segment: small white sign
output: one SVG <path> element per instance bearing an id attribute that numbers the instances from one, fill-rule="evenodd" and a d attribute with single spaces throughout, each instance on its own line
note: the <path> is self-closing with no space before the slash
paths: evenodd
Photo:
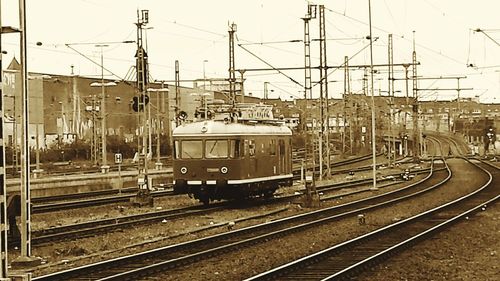
<path id="1" fill-rule="evenodd" d="M 115 164 L 121 164 L 122 162 L 122 154 L 120 153 L 116 153 L 114 156 L 115 160 Z"/>

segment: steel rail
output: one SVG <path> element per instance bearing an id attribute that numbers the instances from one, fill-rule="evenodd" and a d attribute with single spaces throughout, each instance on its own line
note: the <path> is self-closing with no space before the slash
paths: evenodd
<path id="1" fill-rule="evenodd" d="M 38 245 L 48 243 L 55 241 L 74 240 L 86 237 L 93 236 L 118 229 L 122 229 L 132 225 L 143 225 L 167 218 L 170 219 L 209 212 L 228 206 L 227 202 L 214 203 L 208 209 L 201 206 L 192 206 L 183 208 L 160 211 L 114 218 L 74 224 L 34 231 L 32 241 L 33 245 Z M 362 180 L 344 183 L 337 183 L 318 186 L 317 190 L 322 193 L 329 192 L 344 188 L 362 186 L 371 183 L 371 179 L 362 179 Z M 284 202 L 288 202 L 301 196 L 301 193 L 287 196 L 278 197 L 265 201 L 256 201 L 257 204 L 261 203 L 268 204 Z M 344 193 L 343 194 L 320 198 L 321 201 L 326 201 L 341 197 L 368 191 L 370 189 L 362 189 L 362 190 Z M 389 183 L 380 188 L 387 186 L 400 183 L 402 181 L 396 181 L 395 178 L 388 177 L 378 181 L 392 181 Z M 18 240 L 13 239 L 8 242 L 11 247 L 18 244 Z M 430 172 L 430 169 L 423 169 L 418 171 L 414 171 L 415 174 Z"/>
<path id="2" fill-rule="evenodd" d="M 412 245 L 418 241 L 457 222 L 464 217 L 470 215 L 497 200 L 500 196 L 499 191 L 494 189 L 499 186 L 498 170 L 496 174 L 496 184 L 492 183 L 494 179 L 491 171 L 472 163 L 488 175 L 488 180 L 476 190 L 470 193 L 452 201 L 396 223 L 386 226 L 364 235 L 336 245 L 332 247 L 273 269 L 250 278 L 245 281 L 266 280 L 279 280 L 283 279 L 296 280 L 308 278 L 308 280 L 335 280 L 349 278 L 395 253 Z"/>
<path id="3" fill-rule="evenodd" d="M 424 183 L 433 176 L 432 172 L 424 179 L 401 189 L 337 206 L 319 210 L 240 229 L 229 232 L 165 247 L 94 264 L 84 266 L 35 278 L 32 280 L 71 280 L 80 276 L 91 276 L 97 280 L 123 280 L 127 278 L 132 279 L 156 270 L 164 270 L 211 256 L 253 244 L 285 235 L 321 224 L 333 221 L 346 216 L 355 214 L 365 210 L 377 208 L 400 201 L 433 189 L 447 181 L 451 176 L 451 172 L 448 168 L 446 172 L 438 172 L 441 178 L 439 184 Z M 416 192 L 409 187 L 417 188 Z"/>

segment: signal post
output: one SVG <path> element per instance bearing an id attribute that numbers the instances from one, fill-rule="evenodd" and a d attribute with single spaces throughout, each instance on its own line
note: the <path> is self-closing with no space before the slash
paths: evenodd
<path id="1" fill-rule="evenodd" d="M 146 92 L 148 81 L 148 68 L 147 55 L 143 45 L 143 41 L 142 34 L 144 26 L 148 24 L 149 20 L 149 15 L 148 10 L 137 11 L 138 15 L 137 22 L 137 45 L 136 62 L 137 88 L 140 95 L 133 98 L 133 108 L 138 114 L 138 127 L 139 131 L 138 140 L 137 158 L 138 166 L 138 179 L 137 177 L 138 191 L 136 196 L 130 199 L 132 204 L 139 207 L 148 205 L 153 207 L 153 198 L 151 194 L 150 185 L 148 178 L 148 153 L 149 153 L 147 144 L 146 123 L 151 122 L 147 117 L 146 110 L 146 106 L 149 102 L 149 97 Z M 150 125 L 148 125 L 148 129 L 150 129 Z"/>

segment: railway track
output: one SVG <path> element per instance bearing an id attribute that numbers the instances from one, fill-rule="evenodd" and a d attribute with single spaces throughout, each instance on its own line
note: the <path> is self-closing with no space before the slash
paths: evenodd
<path id="1" fill-rule="evenodd" d="M 196 215 L 202 215 L 222 209 L 227 205 L 223 203 L 213 204 L 209 207 L 197 206 L 193 206 L 168 210 L 147 213 L 100 220 L 57 227 L 32 232 L 32 245 L 38 245 L 58 241 L 79 239 L 87 237 L 96 236 L 105 233 L 138 225 L 150 224 L 167 219 L 167 220 Z M 14 245 L 20 241 L 11 240 Z"/>
<path id="2" fill-rule="evenodd" d="M 68 194 L 52 196 L 32 198 L 33 205 L 32 210 L 33 214 L 59 211 L 64 210 L 116 203 L 125 202 L 129 202 L 130 198 L 134 197 L 137 190 L 136 187 L 122 189 L 120 193 L 115 189 L 111 190 L 97 191 L 73 194 Z M 332 167 L 339 167 L 344 165 L 353 164 L 370 159 L 371 155 L 364 155 L 360 157 L 339 161 L 332 164 Z M 152 192 L 153 197 L 169 196 L 174 195 L 171 189 Z M 294 180 L 300 179 L 300 168 L 296 168 L 293 172 L 294 176 Z M 370 168 L 363 167 L 363 168 L 351 169 L 349 170 L 360 171 Z M 104 196 L 111 195 L 113 196 L 93 198 L 88 197 Z M 120 194 L 122 193 L 130 193 L 128 194 Z M 171 186 L 167 186 L 169 189 Z"/>
<path id="3" fill-rule="evenodd" d="M 73 240 L 118 230 L 126 228 L 132 225 L 142 225 L 149 224 L 167 219 L 171 219 L 204 214 L 225 208 L 231 203 L 222 202 L 215 203 L 206 208 L 202 206 L 192 206 L 184 208 L 174 209 L 148 213 L 94 221 L 50 228 L 32 232 L 32 245 L 38 245 L 58 241 L 69 240 Z M 370 185 L 373 179 L 362 179 L 356 181 L 336 183 L 326 185 L 322 185 L 317 187 L 318 192 L 327 193 L 341 189 L 347 188 L 360 187 L 364 185 Z M 301 196 L 302 194 L 291 195 L 278 197 L 265 201 L 256 201 L 255 204 L 267 204 L 289 202 Z M 325 201 L 358 193 L 369 191 L 368 188 L 332 196 L 325 196 L 320 199 Z M 390 182 L 381 187 L 396 184 L 402 182 L 396 180 L 396 175 L 392 175 L 379 180 L 379 183 L 386 182 Z M 416 174 L 425 173 L 429 173 L 431 169 L 422 169 L 414 172 Z M 10 246 L 18 245 L 19 241 L 14 239 L 10 241 Z"/>
<path id="4" fill-rule="evenodd" d="M 33 280 L 78 280 L 82 277 L 91 278 L 85 280 L 134 280 L 139 277 L 149 275 L 156 271 L 163 271 L 225 252 L 275 238 L 318 225 L 330 222 L 337 219 L 355 214 L 360 211 L 377 208 L 400 201 L 433 189 L 447 181 L 451 175 L 449 169 L 432 172 L 424 179 L 407 187 L 350 203 L 282 219 L 204 238 L 165 247 L 146 252 L 114 259 L 109 261 L 102 262 L 34 278 Z M 442 162 L 435 167 L 446 165 Z M 430 178 L 433 173 L 435 177 Z"/>
<path id="5" fill-rule="evenodd" d="M 95 198 L 73 201 L 61 202 L 57 202 L 42 204 L 37 204 L 32 206 L 32 213 L 36 214 L 39 213 L 43 213 L 59 211 L 64 210 L 95 206 L 116 203 L 125 202 L 129 202 L 131 198 L 137 196 L 134 192 L 133 194 L 127 194 L 112 196 Z M 160 191 L 154 191 L 150 194 L 154 197 L 170 196 L 173 195 L 173 190 L 164 190 Z M 134 190 L 137 191 L 137 189 Z"/>
<path id="6" fill-rule="evenodd" d="M 387 258 L 419 241 L 423 240 L 453 224 L 458 222 L 463 218 L 474 214 L 489 204 L 493 204 L 500 196 L 498 188 L 500 184 L 500 173 L 498 168 L 478 161 L 474 163 L 488 174 L 489 179 L 475 191 L 469 194 L 425 212 L 366 234 L 311 255 L 260 274 L 246 280 L 262 280 L 342 280 L 347 279 L 360 272 L 365 271 L 381 260 Z"/>

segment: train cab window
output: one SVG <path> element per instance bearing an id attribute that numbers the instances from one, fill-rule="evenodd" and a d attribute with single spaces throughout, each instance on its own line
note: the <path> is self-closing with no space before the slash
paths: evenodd
<path id="1" fill-rule="evenodd" d="M 270 155 L 274 156 L 275 154 L 276 156 L 276 140 L 272 139 L 271 141 L 270 139 L 269 146 L 269 151 Z"/>
<path id="2" fill-rule="evenodd" d="M 180 159 L 180 142 L 176 140 L 174 143 L 174 159 Z"/>
<path id="3" fill-rule="evenodd" d="M 248 146 L 249 150 L 249 156 L 254 157 L 256 152 L 256 147 L 255 140 L 249 140 Z"/>
<path id="4" fill-rule="evenodd" d="M 181 158 L 184 159 L 198 159 L 202 158 L 202 141 L 200 140 L 190 140 L 188 141 L 186 140 L 181 142 Z"/>
<path id="5" fill-rule="evenodd" d="M 228 156 L 228 141 L 226 140 L 206 140 L 205 143 L 205 157 L 209 159 L 216 158 L 227 158 Z"/>
<path id="6" fill-rule="evenodd" d="M 242 144 L 241 140 L 230 140 L 230 158 L 236 159 L 234 158 L 239 158 L 242 156 L 241 153 L 242 152 L 241 145 Z"/>

